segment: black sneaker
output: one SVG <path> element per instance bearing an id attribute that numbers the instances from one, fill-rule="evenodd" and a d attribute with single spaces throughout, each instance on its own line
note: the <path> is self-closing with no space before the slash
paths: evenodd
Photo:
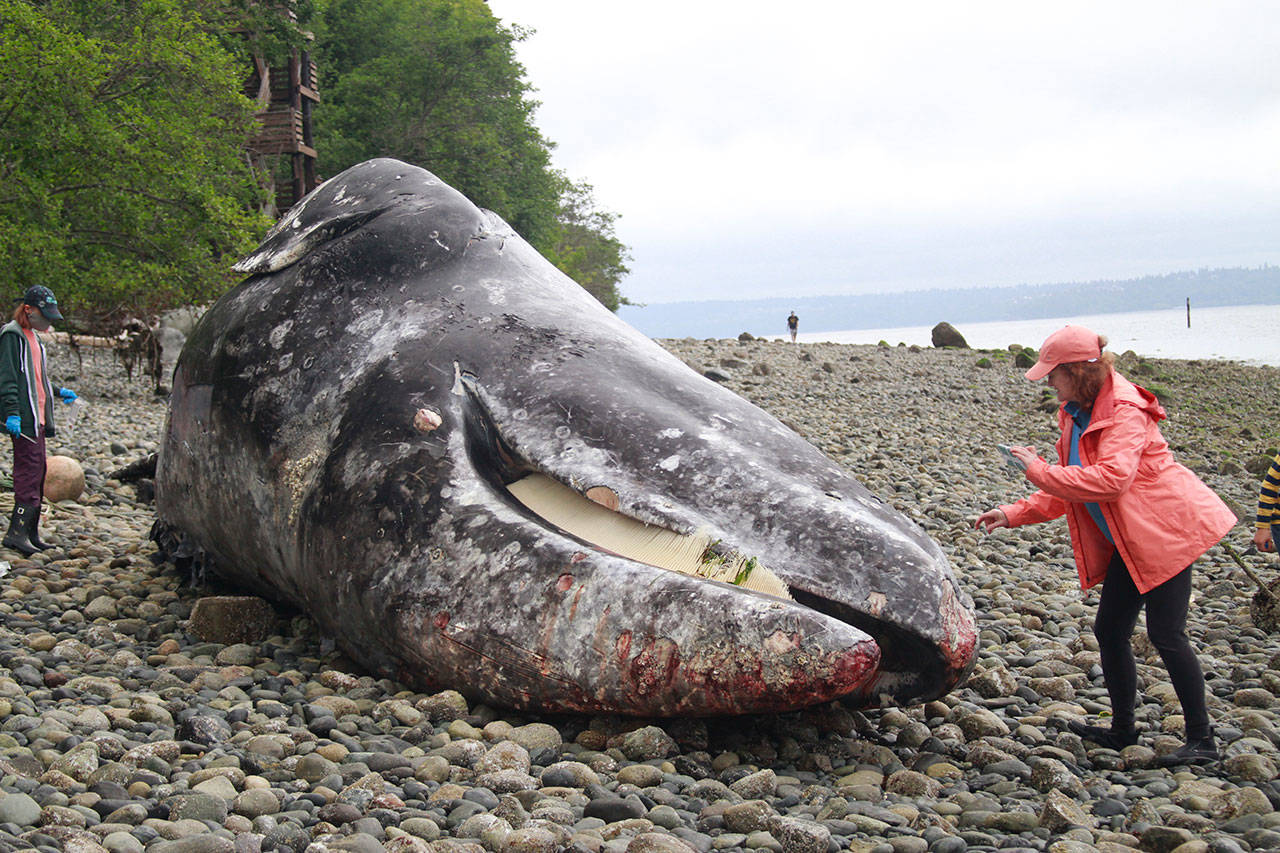
<path id="1" fill-rule="evenodd" d="M 1138 736 L 1135 729 L 1119 730 L 1086 724 L 1077 720 L 1071 720 L 1066 724 L 1069 731 L 1085 740 L 1090 741 L 1104 747 L 1118 751 L 1122 750 L 1126 746 L 1133 745 L 1138 742 Z"/>
<path id="2" fill-rule="evenodd" d="M 1189 765 L 1205 765 L 1220 761 L 1220 756 L 1213 737 L 1203 739 L 1190 740 L 1177 750 L 1172 753 L 1161 756 L 1157 759 L 1157 765 L 1161 767 L 1171 767 Z"/>

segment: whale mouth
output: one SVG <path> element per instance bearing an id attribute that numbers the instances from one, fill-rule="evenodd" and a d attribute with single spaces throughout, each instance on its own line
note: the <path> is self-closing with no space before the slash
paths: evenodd
<path id="1" fill-rule="evenodd" d="M 682 574 L 726 583 L 785 599 L 792 599 L 786 583 L 756 559 L 725 548 L 708 533 L 683 534 L 631 518 L 594 500 L 543 474 L 535 472 L 507 485 L 507 491 L 529 511 L 545 522 L 572 537 L 600 550 L 631 560 Z M 606 487 L 595 487 L 587 493 L 599 490 L 612 494 Z"/>
<path id="2" fill-rule="evenodd" d="M 581 492 L 540 470 L 537 464 L 519 455 L 503 437 L 482 397 L 473 374 L 461 373 L 462 387 L 466 389 L 466 422 L 467 450 L 472 466 L 497 492 L 548 529 L 613 556 L 705 580 L 715 580 L 778 598 L 793 599 L 786 583 L 754 557 L 736 551 L 707 532 L 683 533 L 618 512 L 618 494 L 606 485 L 595 485 Z"/>
<path id="3" fill-rule="evenodd" d="M 817 590 L 795 586 L 756 559 L 702 531 L 682 532 L 634 518 L 618 510 L 618 495 L 601 483 L 579 490 L 550 475 L 514 450 L 504 439 L 473 374 L 459 372 L 465 395 L 464 413 L 468 453 L 473 467 L 503 500 L 546 529 L 586 547 L 651 566 L 710 581 L 730 584 L 743 591 L 770 595 L 856 628 L 873 638 L 880 650 L 880 664 L 874 677 L 862 692 L 865 699 L 877 696 L 881 702 L 905 703 L 932 698 L 954 680 L 966 655 L 891 620 L 880 613 L 888 597 L 875 591 L 861 608 Z M 959 605 L 954 596 L 944 596 L 945 621 Z"/>
<path id="4" fill-rule="evenodd" d="M 579 491 L 549 475 L 514 451 L 506 442 L 479 393 L 474 377 L 465 373 L 461 375 L 467 393 L 466 428 L 468 450 L 473 467 L 499 492 L 544 526 L 591 548 L 639 563 L 711 581 L 716 581 L 792 601 L 788 585 L 756 558 L 734 550 L 706 531 L 684 533 L 634 518 L 618 511 L 618 495 L 608 486 L 598 485 Z"/>

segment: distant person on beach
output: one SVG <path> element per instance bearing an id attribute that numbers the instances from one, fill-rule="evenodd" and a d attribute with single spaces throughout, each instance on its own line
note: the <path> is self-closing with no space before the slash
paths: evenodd
<path id="1" fill-rule="evenodd" d="M 1185 630 L 1191 591 L 1191 564 L 1229 531 L 1237 519 L 1221 500 L 1187 468 L 1175 462 L 1157 424 L 1167 415 L 1152 393 L 1128 381 L 1113 368 L 1113 354 L 1102 352 L 1106 339 L 1081 326 L 1069 325 L 1046 338 L 1037 361 L 1024 375 L 1032 381 L 1047 377 L 1060 402 L 1056 466 L 1040 458 L 1033 447 L 1011 447 L 1012 454 L 1025 465 L 1025 477 L 1040 490 L 1024 499 L 983 512 L 974 525 L 987 531 L 1047 521 L 1066 515 L 1081 586 L 1085 589 L 1103 583 L 1094 625 L 1112 711 L 1110 728 L 1070 720 L 1067 728 L 1084 739 L 1118 750 L 1139 740 L 1134 720 L 1138 673 L 1129 638 L 1145 605 L 1147 633 L 1169 672 L 1185 717 L 1186 743 L 1175 752 L 1158 759 L 1161 766 L 1210 763 L 1219 757 L 1207 710 L 1205 679 Z"/>
<path id="2" fill-rule="evenodd" d="M 1275 552 L 1280 549 L 1280 453 L 1273 458 L 1264 477 L 1259 491 L 1258 508 L 1256 518 L 1256 528 L 1253 540 L 1254 544 L 1260 551 Z"/>
<path id="3" fill-rule="evenodd" d="M 795 344 L 798 330 L 798 316 L 792 311 L 787 319 L 787 325 L 790 333 L 791 341 Z"/>
<path id="4" fill-rule="evenodd" d="M 53 321 L 63 319 L 52 291 L 48 287 L 34 286 L 25 291 L 11 321 L 0 328 L 0 416 L 12 440 L 14 452 L 13 477 L 14 505 L 9 528 L 1 543 L 27 556 L 50 547 L 39 538 L 38 525 L 42 506 L 46 468 L 45 438 L 55 434 L 53 419 L 54 392 L 48 376 L 45 349 L 36 332 L 51 330 Z M 68 404 L 76 399 L 75 391 L 60 387 L 57 395 Z"/>

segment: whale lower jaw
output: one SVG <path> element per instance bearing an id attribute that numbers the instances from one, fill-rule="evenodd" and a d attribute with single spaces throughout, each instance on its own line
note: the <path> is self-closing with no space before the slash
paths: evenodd
<path id="1" fill-rule="evenodd" d="M 835 668 L 858 678 L 829 681 L 823 689 L 795 690 L 792 695 L 777 697 L 774 704 L 760 710 L 777 711 L 803 707 L 802 702 L 819 693 L 828 699 L 846 697 L 861 706 L 911 703 L 936 698 L 968 671 L 976 642 L 959 636 L 949 641 L 924 636 L 817 593 L 793 587 L 766 565 L 704 532 L 682 533 L 620 514 L 617 495 L 610 488 L 594 487 L 583 493 L 542 472 L 535 462 L 523 458 L 507 443 L 484 402 L 484 392 L 469 374 L 459 373 L 465 390 L 459 397 L 469 425 L 465 463 L 495 490 L 504 483 L 506 493 L 533 521 L 544 526 L 547 537 L 562 537 L 608 554 L 740 590 L 751 590 L 784 599 L 866 635 L 849 638 L 849 649 L 855 652 L 857 663 Z M 952 587 L 944 586 L 942 625 L 953 624 L 962 636 L 968 618 Z M 876 667 L 867 669 L 867 640 L 876 644 Z"/>

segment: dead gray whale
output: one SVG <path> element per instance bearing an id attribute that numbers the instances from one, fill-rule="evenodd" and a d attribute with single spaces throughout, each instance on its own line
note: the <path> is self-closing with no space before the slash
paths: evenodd
<path id="1" fill-rule="evenodd" d="M 858 705 L 922 702 L 946 692 L 971 669 L 978 643 L 972 609 L 936 543 L 778 420 L 697 373 L 603 308 L 507 227 L 422 168 L 383 158 L 356 165 L 325 183 L 291 211 L 237 269 L 251 275 L 205 313 L 179 357 L 157 473 L 157 542 L 206 556 L 225 580 L 307 611 L 353 660 L 424 690 L 455 688 L 475 698 L 519 709 L 663 716 L 783 711 L 841 698 Z"/>

